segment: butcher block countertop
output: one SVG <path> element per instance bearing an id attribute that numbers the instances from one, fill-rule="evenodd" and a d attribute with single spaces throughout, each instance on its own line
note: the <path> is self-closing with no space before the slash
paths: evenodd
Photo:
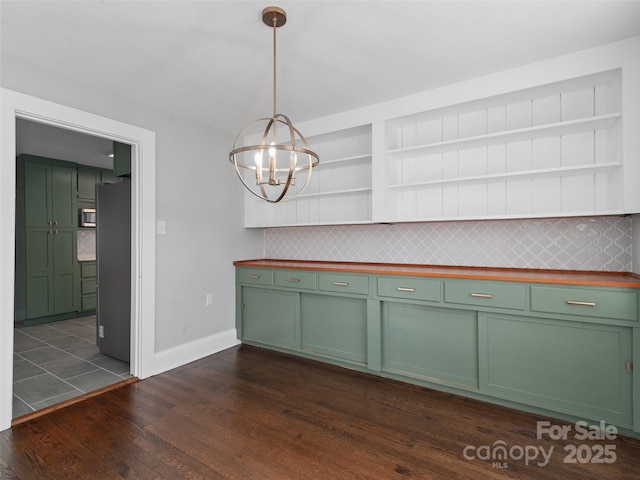
<path id="1" fill-rule="evenodd" d="M 354 273 L 433 277 L 462 278 L 469 279 L 564 284 L 575 285 L 607 286 L 631 288 L 640 288 L 640 275 L 624 272 L 610 272 L 501 268 L 402 264 L 380 263 L 340 262 L 266 259 L 236 260 L 233 265 L 240 267 L 291 269 Z"/>

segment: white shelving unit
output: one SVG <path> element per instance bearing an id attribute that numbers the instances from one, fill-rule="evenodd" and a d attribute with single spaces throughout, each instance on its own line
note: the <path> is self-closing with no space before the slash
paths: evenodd
<path id="1" fill-rule="evenodd" d="M 504 218 L 565 215 L 623 213 L 624 202 L 622 183 L 621 100 L 621 71 L 617 69 L 466 103 L 391 119 L 386 122 L 385 157 L 385 218 L 389 221 L 408 221 L 485 218 Z"/>
<path id="2" fill-rule="evenodd" d="M 302 197 L 275 205 L 248 196 L 245 205 L 245 226 L 254 227 L 469 220 L 640 214 L 640 141 L 638 135 L 640 128 L 640 37 L 454 84 L 312 121 L 297 126 L 308 135 L 309 144 L 320 154 L 320 163 Z"/>
<path id="3" fill-rule="evenodd" d="M 371 166 L 372 162 L 371 133 L 371 125 L 369 124 L 328 133 L 307 137 L 310 146 L 320 157 L 320 163 L 313 171 L 310 183 L 304 193 L 294 199 L 274 204 L 267 203 L 248 194 L 245 201 L 245 226 L 252 227 L 371 223 Z"/>

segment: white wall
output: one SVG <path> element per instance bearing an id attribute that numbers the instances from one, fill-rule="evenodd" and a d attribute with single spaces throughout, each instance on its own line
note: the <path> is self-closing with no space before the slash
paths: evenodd
<path id="1" fill-rule="evenodd" d="M 156 302 L 155 349 L 157 353 L 172 352 L 171 358 L 164 357 L 158 371 L 192 359 L 194 349 L 187 349 L 187 345 L 200 344 L 199 354 L 206 354 L 208 346 L 202 344 L 202 340 L 226 333 L 223 341 L 228 342 L 235 318 L 233 259 L 261 257 L 263 252 L 263 235 L 261 230 L 243 230 L 242 189 L 227 158 L 233 136 L 139 103 L 132 99 L 122 98 L 79 81 L 9 56 L 2 56 L 0 84 L 6 88 L 144 128 L 156 132 L 156 219 L 166 221 L 167 233 L 156 238 Z M 205 306 L 205 293 L 214 293 L 214 306 Z"/>

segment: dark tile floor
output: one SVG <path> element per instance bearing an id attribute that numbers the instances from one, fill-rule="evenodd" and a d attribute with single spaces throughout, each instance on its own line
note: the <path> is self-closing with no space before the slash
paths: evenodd
<path id="1" fill-rule="evenodd" d="M 13 404 L 13 418 L 109 385 L 130 377 L 129 364 L 100 353 L 96 344 L 96 315 L 86 317 L 14 329 Z"/>

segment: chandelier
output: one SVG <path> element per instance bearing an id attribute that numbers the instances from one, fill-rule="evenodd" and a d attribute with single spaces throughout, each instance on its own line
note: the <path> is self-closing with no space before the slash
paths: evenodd
<path id="1" fill-rule="evenodd" d="M 257 197 L 272 203 L 295 198 L 306 188 L 311 177 L 312 169 L 319 164 L 319 156 L 311 150 L 305 138 L 286 115 L 276 113 L 276 30 L 287 22 L 285 10 L 271 5 L 262 11 L 262 21 L 273 29 L 273 113 L 271 117 L 260 118 L 251 122 L 241 129 L 235 139 L 232 150 L 229 154 L 229 159 L 234 165 L 239 178 L 247 189 Z M 261 138 L 259 144 L 238 145 L 238 143 L 252 137 Z"/>

